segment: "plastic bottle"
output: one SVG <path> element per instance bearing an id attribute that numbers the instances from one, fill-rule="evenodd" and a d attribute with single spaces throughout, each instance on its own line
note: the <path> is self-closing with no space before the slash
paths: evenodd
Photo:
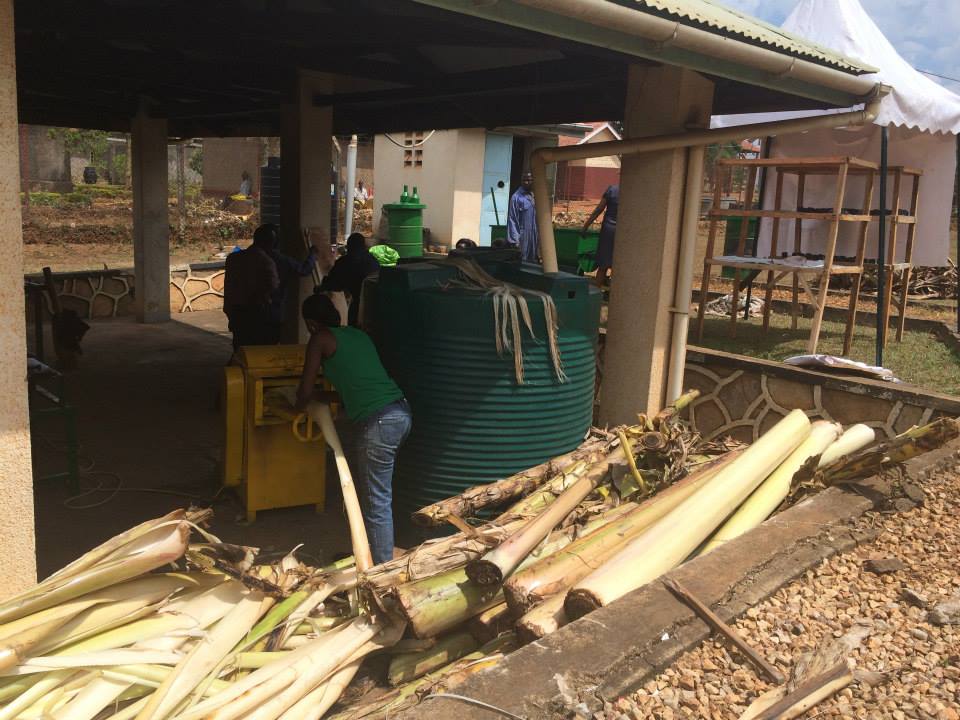
<path id="1" fill-rule="evenodd" d="M 400 203 L 405 204 L 410 202 L 410 198 L 408 192 L 408 186 L 404 184 L 403 189 L 400 198 Z"/>

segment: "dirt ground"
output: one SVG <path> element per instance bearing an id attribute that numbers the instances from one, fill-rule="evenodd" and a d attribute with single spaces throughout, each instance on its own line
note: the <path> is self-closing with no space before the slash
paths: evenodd
<path id="1" fill-rule="evenodd" d="M 933 720 L 958 720 L 960 711 L 960 614 L 946 625 L 931 612 L 945 603 L 960 603 L 960 577 L 956 561 L 960 548 L 960 465 L 925 480 L 923 505 L 904 512 L 869 513 L 859 520 L 857 530 L 876 533 L 876 539 L 826 561 L 745 614 L 734 625 L 744 637 L 787 676 L 805 660 L 803 655 L 840 641 L 858 669 L 874 672 L 873 684 L 859 680 L 811 710 L 802 718 L 879 718 Z M 757 696 L 773 687 L 758 676 L 737 652 L 715 638 L 691 651 L 632 696 L 611 704 L 601 716 L 609 720 L 695 718 L 714 720 L 737 719 Z M 868 570 L 869 560 L 891 560 L 885 572 Z"/>
<path id="2" fill-rule="evenodd" d="M 143 325 L 129 318 L 90 321 L 79 366 L 64 378 L 65 394 L 76 409 L 82 473 L 80 492 L 71 492 L 63 481 L 40 479 L 65 468 L 64 426 L 54 418 L 39 419 L 32 426 L 38 571 L 43 578 L 93 546 L 139 522 L 191 504 L 214 507 L 213 532 L 225 541 L 261 547 L 268 556 L 283 554 L 303 542 L 302 556 L 315 564 L 329 563 L 336 553 L 350 549 L 334 467 L 327 467 L 327 512 L 318 514 L 311 505 L 260 512 L 255 523 L 247 524 L 241 501 L 230 491 L 221 492 L 223 439 L 219 400 L 224 368 L 232 352 L 225 317 L 220 310 L 179 314 L 173 322 Z M 53 347 L 49 335 L 44 347 Z"/>
<path id="3" fill-rule="evenodd" d="M 49 265 L 55 272 L 125 267 L 133 266 L 132 222 L 132 201 L 127 192 L 120 197 L 112 198 L 95 197 L 89 207 L 65 203 L 61 206 L 34 205 L 23 209 L 24 273 L 34 273 Z M 171 264 L 176 265 L 215 259 L 216 253 L 249 243 L 256 223 L 256 216 L 244 217 L 221 211 L 216 200 L 200 199 L 188 203 L 185 232 L 179 233 L 179 215 L 175 201 L 170 204 L 169 222 L 171 229 Z"/>

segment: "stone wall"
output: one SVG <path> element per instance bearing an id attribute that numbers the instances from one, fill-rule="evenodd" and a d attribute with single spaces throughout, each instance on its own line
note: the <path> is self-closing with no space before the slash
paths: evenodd
<path id="1" fill-rule="evenodd" d="M 53 274 L 63 308 L 74 310 L 82 318 L 87 319 L 128 316 L 134 313 L 134 274 L 132 269 L 74 272 Z M 214 262 L 172 267 L 170 273 L 170 308 L 172 313 L 222 309 L 224 269 L 224 262 Z M 33 282 L 43 283 L 42 275 L 29 275 L 26 279 Z M 33 305 L 28 302 L 27 313 L 32 317 Z M 46 311 L 50 313 L 49 300 L 45 298 Z"/>
<path id="2" fill-rule="evenodd" d="M 888 438 L 941 415 L 960 416 L 960 398 L 929 391 L 915 386 L 864 379 L 851 379 L 762 360 L 691 346 L 688 350 L 684 388 L 701 390 L 701 396 L 691 405 L 689 417 L 705 438 L 710 439 L 726 435 L 751 443 L 794 408 L 804 409 L 810 417 L 833 420 L 847 426 L 861 421 Z"/>

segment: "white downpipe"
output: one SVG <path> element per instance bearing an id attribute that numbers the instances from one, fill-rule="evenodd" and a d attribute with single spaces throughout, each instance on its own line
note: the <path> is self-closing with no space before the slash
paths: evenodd
<path id="1" fill-rule="evenodd" d="M 358 142 L 357 135 L 352 135 L 347 149 L 346 164 L 346 178 L 344 238 L 348 238 L 352 232 L 354 209 L 354 203 L 356 180 L 357 150 Z"/>
<path id="2" fill-rule="evenodd" d="M 565 17 L 598 27 L 632 35 L 665 46 L 675 47 L 769 73 L 772 77 L 792 79 L 865 98 L 874 87 L 875 81 L 777 51 L 761 47 L 646 13 L 605 0 L 513 0 L 518 4 Z"/>
<path id="3" fill-rule="evenodd" d="M 670 150 L 686 147 L 693 148 L 688 157 L 681 240 L 675 292 L 670 355 L 668 366 L 668 399 L 675 399 L 681 392 L 686 352 L 686 341 L 693 272 L 693 261 L 702 179 L 703 146 L 746 138 L 790 134 L 823 127 L 833 128 L 868 124 L 876 118 L 882 98 L 890 89 L 878 84 L 876 95 L 862 110 L 804 118 L 650 137 L 574 146 L 539 148 L 532 154 L 531 167 L 534 177 L 534 196 L 544 272 L 559 272 L 552 220 L 552 201 L 546 179 L 546 163 L 559 161 Z M 701 156 L 695 171 L 690 166 L 695 155 Z"/>
<path id="4" fill-rule="evenodd" d="M 672 312 L 673 316 L 666 399 L 666 405 L 670 404 L 682 394 L 689 320 L 689 308 L 692 289 L 693 265 L 697 238 L 705 149 L 703 145 L 688 148 L 685 181 L 685 191 L 676 283 Z"/>

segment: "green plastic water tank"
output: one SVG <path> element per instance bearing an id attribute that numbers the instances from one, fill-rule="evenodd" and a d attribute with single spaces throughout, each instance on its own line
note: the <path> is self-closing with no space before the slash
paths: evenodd
<path id="1" fill-rule="evenodd" d="M 389 239 L 388 244 L 395 249 L 401 258 L 416 257 L 423 257 L 423 210 L 427 206 L 418 203 L 406 202 L 386 204 L 382 207 L 387 210 L 388 216 Z"/>
<path id="2" fill-rule="evenodd" d="M 515 262 L 479 260 L 488 273 L 512 284 L 549 293 L 558 307 L 559 345 L 567 381 L 562 383 L 556 378 L 546 339 L 543 304 L 537 296 L 526 296 L 536 338 L 523 329 L 524 384 L 516 383 L 513 354 L 498 355 L 495 344 L 493 299 L 487 294 L 451 285 L 457 274 L 454 266 L 443 262 L 416 262 L 383 269 L 365 297 L 372 300 L 367 317 L 385 365 L 409 399 L 414 414 L 413 429 L 399 456 L 395 479 L 395 509 L 401 523 L 420 507 L 460 492 L 470 486 L 500 479 L 576 448 L 592 423 L 597 342 L 601 295 L 585 278 L 563 273 L 545 275 L 540 268 Z M 485 254 L 495 258 L 497 250 Z"/>

